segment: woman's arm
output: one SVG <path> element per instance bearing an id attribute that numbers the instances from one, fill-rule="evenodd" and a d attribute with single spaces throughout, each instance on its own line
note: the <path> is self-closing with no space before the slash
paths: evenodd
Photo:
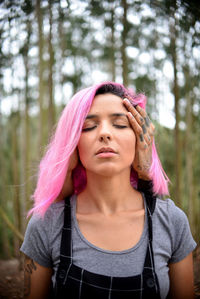
<path id="1" fill-rule="evenodd" d="M 24 299 L 41 299 L 50 298 L 51 277 L 53 272 L 51 268 L 47 268 L 40 265 L 36 262 L 29 258 L 29 257 L 25 256 L 24 267 Z"/>
<path id="2" fill-rule="evenodd" d="M 194 297 L 194 287 L 193 266 L 193 257 L 191 252 L 189 255 L 179 262 L 169 264 L 170 289 L 169 296 L 170 299 L 193 299 Z"/>

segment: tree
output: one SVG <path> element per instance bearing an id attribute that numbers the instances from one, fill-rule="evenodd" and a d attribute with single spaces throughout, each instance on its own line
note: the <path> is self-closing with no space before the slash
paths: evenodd
<path id="1" fill-rule="evenodd" d="M 48 0 L 48 4 L 49 20 L 49 30 L 48 43 L 49 61 L 49 78 L 48 82 L 49 98 L 49 103 L 48 107 L 49 115 L 48 119 L 49 121 L 49 126 L 50 132 L 55 122 L 55 113 L 54 104 L 53 85 L 53 74 L 54 56 L 52 42 L 52 21 L 53 23 L 52 16 L 52 0 Z"/>
<path id="2" fill-rule="evenodd" d="M 173 66 L 174 75 L 173 90 L 174 97 L 175 103 L 175 109 L 174 107 L 176 123 L 175 124 L 175 147 L 176 151 L 175 158 L 175 166 L 176 178 L 175 182 L 176 186 L 175 191 L 175 197 L 176 201 L 179 206 L 182 206 L 181 197 L 181 187 L 180 185 L 182 172 L 181 161 L 181 153 L 180 130 L 179 126 L 180 122 L 179 109 L 179 89 L 177 77 L 177 48 L 176 44 L 177 36 L 177 25 L 176 12 L 177 14 L 176 0 L 172 1 L 172 5 L 170 11 L 169 25 L 170 39 L 170 49 Z"/>
<path id="3" fill-rule="evenodd" d="M 39 59 L 38 63 L 39 71 L 39 93 L 38 97 L 39 109 L 39 126 L 38 130 L 39 134 L 38 143 L 38 151 L 39 157 L 41 154 L 41 147 L 44 143 L 45 139 L 44 127 L 45 125 L 44 104 L 44 76 L 43 78 L 44 70 L 44 62 L 43 55 L 44 51 L 43 24 L 43 15 L 41 7 L 41 2 L 42 1 L 38 0 L 36 2 L 36 13 L 38 28 L 38 39 Z"/>
<path id="4" fill-rule="evenodd" d="M 127 13 L 128 5 L 126 0 L 122 0 L 123 13 L 122 20 L 123 30 L 121 35 L 122 43 L 121 47 L 122 63 L 122 74 L 123 82 L 124 86 L 128 86 L 128 64 L 126 51 L 127 45 L 127 32 L 128 34 L 127 25 Z"/>

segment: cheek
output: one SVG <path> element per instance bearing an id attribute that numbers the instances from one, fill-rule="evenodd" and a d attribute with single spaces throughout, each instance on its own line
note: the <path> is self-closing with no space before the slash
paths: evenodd
<path id="1" fill-rule="evenodd" d="M 82 163 L 82 160 L 84 156 L 85 152 L 85 148 L 84 143 L 80 140 L 78 144 L 78 148 L 79 156 Z"/>
<path id="2" fill-rule="evenodd" d="M 79 155 L 80 160 L 83 165 L 84 166 L 88 156 L 90 146 L 89 145 L 88 141 L 84 138 L 80 138 L 78 145 L 78 149 Z"/>
<path id="3" fill-rule="evenodd" d="M 129 160 L 133 161 L 135 156 L 136 143 L 136 139 L 135 134 L 132 134 L 128 135 L 124 143 L 124 152 L 126 153 L 127 157 L 127 159 L 131 159 Z"/>

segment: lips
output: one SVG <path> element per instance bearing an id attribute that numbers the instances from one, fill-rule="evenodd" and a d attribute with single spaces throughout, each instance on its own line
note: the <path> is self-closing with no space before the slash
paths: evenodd
<path id="1" fill-rule="evenodd" d="M 106 153 L 110 152 L 113 153 L 117 153 L 114 151 L 115 150 L 109 147 L 102 147 L 104 148 L 100 148 L 96 153 L 96 155 L 102 153 Z"/>

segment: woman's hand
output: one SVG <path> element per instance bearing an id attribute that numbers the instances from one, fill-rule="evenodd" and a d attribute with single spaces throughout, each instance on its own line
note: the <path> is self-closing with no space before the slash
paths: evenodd
<path id="1" fill-rule="evenodd" d="M 74 170 L 78 163 L 79 157 L 78 159 L 78 154 L 77 147 L 72 154 L 69 161 L 69 164 L 66 177 L 61 191 L 57 198 L 56 198 L 55 202 L 57 202 L 64 199 L 64 198 L 69 196 L 73 194 L 74 193 L 73 182 L 72 175 L 72 171 Z"/>
<path id="2" fill-rule="evenodd" d="M 68 172 L 72 172 L 75 167 L 77 166 L 79 158 L 78 157 L 78 152 L 77 147 L 72 154 L 69 161 Z"/>
<path id="3" fill-rule="evenodd" d="M 77 148 L 76 148 L 70 157 L 69 164 L 67 172 L 67 174 L 61 193 L 63 197 L 64 197 L 72 195 L 74 191 L 73 189 L 73 185 L 72 172 L 74 170 L 78 163 L 79 158 L 78 157 L 78 152 Z"/>
<path id="4" fill-rule="evenodd" d="M 133 162 L 133 166 L 134 170 L 138 173 L 138 177 L 144 180 L 151 180 L 150 169 L 152 161 L 152 149 L 153 137 L 155 129 L 154 125 L 151 122 L 147 114 L 144 109 L 143 109 L 138 105 L 135 107 L 133 107 L 129 100 L 125 98 L 123 102 L 128 111 L 129 111 L 127 115 L 131 125 L 136 135 L 136 147 L 135 158 Z"/>

